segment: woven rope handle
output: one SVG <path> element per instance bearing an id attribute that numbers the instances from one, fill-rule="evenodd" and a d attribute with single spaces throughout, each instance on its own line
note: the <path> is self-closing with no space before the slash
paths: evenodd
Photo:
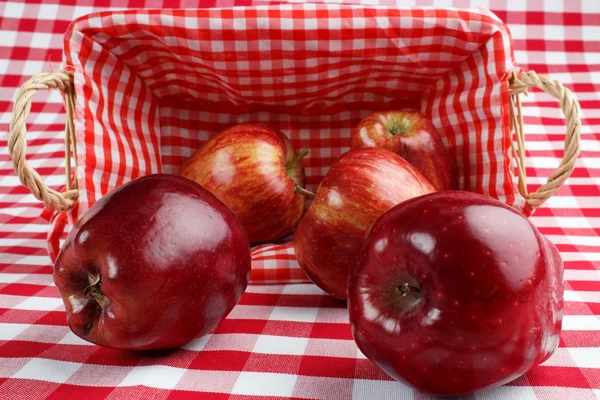
<path id="1" fill-rule="evenodd" d="M 8 144 L 8 150 L 13 162 L 14 169 L 20 180 L 33 194 L 37 199 L 41 200 L 46 207 L 51 207 L 60 212 L 69 210 L 78 200 L 77 177 L 77 167 L 73 170 L 75 175 L 71 181 L 71 153 L 77 159 L 75 141 L 74 116 L 75 110 L 75 96 L 73 80 L 73 73 L 66 71 L 59 71 L 51 73 L 42 73 L 34 76 L 23 84 L 20 88 L 15 101 L 10 126 L 10 136 Z M 66 191 L 62 193 L 48 187 L 37 172 L 29 165 L 26 159 L 26 120 L 31 108 L 31 98 L 39 90 L 44 89 L 48 90 L 58 88 L 64 94 L 66 107 L 65 146 L 66 180 Z"/>
<path id="2" fill-rule="evenodd" d="M 516 157 L 515 158 L 519 172 L 518 183 L 519 192 L 533 209 L 537 208 L 550 198 L 557 190 L 561 188 L 574 169 L 576 160 L 580 151 L 580 139 L 581 129 L 580 108 L 579 104 L 570 90 L 566 88 L 559 82 L 537 74 L 533 71 L 528 71 L 517 76 L 513 75 L 509 83 L 511 128 L 516 135 L 518 148 L 514 148 L 514 144 L 511 140 Z M 536 87 L 551 95 L 560 101 L 560 106 L 565 117 L 567 126 L 564 145 L 564 155 L 558 167 L 548 178 L 546 183 L 533 193 L 527 192 L 525 162 L 526 158 L 525 139 L 522 108 L 519 94 L 527 91 L 531 87 Z"/>

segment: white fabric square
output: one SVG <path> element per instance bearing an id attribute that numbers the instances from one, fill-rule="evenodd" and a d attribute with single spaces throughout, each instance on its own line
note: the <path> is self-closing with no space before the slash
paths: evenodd
<path id="1" fill-rule="evenodd" d="M 24 63 L 24 66 L 23 73 L 27 75 L 34 75 L 43 71 L 46 66 L 46 64 L 42 61 L 37 61 L 29 60 Z"/>
<path id="2" fill-rule="evenodd" d="M 25 9 L 25 4 L 12 2 L 6 2 L 5 5 L 2 16 L 5 18 L 21 18 Z"/>
<path id="3" fill-rule="evenodd" d="M 211 30 L 221 30 L 222 26 L 222 22 L 221 18 L 210 18 L 209 21 L 209 25 Z"/>
<path id="4" fill-rule="evenodd" d="M 595 368 L 600 369 L 600 348 L 569 348 L 568 351 L 578 367 L 583 368 Z"/>
<path id="5" fill-rule="evenodd" d="M 315 322 L 319 308 L 297 307 L 279 307 L 275 306 L 268 320 L 296 321 L 297 322 Z"/>
<path id="6" fill-rule="evenodd" d="M 6 273 L 0 273 L 0 283 L 13 283 L 18 281 L 26 277 L 27 275 L 28 274 Z"/>
<path id="7" fill-rule="evenodd" d="M 408 399 L 413 398 L 414 390 L 410 387 L 395 381 L 381 381 L 373 380 L 355 379 L 352 397 L 353 400 L 391 399 Z"/>
<path id="8" fill-rule="evenodd" d="M 186 371 L 185 369 L 158 365 L 151 366 L 139 366 L 134 368 L 118 386 L 129 386 L 144 385 L 150 387 L 166 389 L 171 389 L 175 388 L 177 384 Z"/>
<path id="9" fill-rule="evenodd" d="M 162 26 L 173 27 L 174 25 L 174 19 L 172 15 L 166 14 L 161 14 L 160 17 L 160 19 Z"/>
<path id="10" fill-rule="evenodd" d="M 116 13 L 111 15 L 112 23 L 116 26 L 126 25 L 125 15 L 121 13 Z"/>
<path id="11" fill-rule="evenodd" d="M 63 303 L 61 298 L 37 297 L 29 297 L 24 301 L 14 307 L 14 309 L 29 310 L 46 311 L 50 311 L 58 309 L 63 307 Z"/>
<path id="12" fill-rule="evenodd" d="M 562 26 L 550 25 L 545 25 L 544 28 L 544 36 L 545 40 L 562 40 L 565 36 L 564 28 Z"/>
<path id="13" fill-rule="evenodd" d="M 248 42 L 246 41 L 237 40 L 239 41 L 235 41 L 235 50 L 238 51 L 247 51 L 248 49 Z M 249 68 L 244 68 L 247 69 Z"/>
<path id="14" fill-rule="evenodd" d="M 2 42 L 3 46 L 12 47 L 16 47 L 17 31 L 13 31 L 5 30 L 3 31 L 2 32 Z M 10 114 L 8 113 L 2 113 L 8 116 L 10 116 Z M 8 119 L 7 121 L 2 121 L 4 124 L 4 122 L 8 123 Z"/>
<path id="15" fill-rule="evenodd" d="M 294 28 L 294 20 L 290 18 L 284 18 L 280 19 L 280 29 L 283 30 L 293 30 Z M 293 46 L 293 43 L 289 42 L 286 42 L 290 45 Z"/>
<path id="16" fill-rule="evenodd" d="M 298 294 L 305 295 L 322 295 L 326 296 L 327 294 L 321 289 L 317 286 L 313 284 L 296 284 L 292 285 L 284 285 L 282 293 L 288 295 Z"/>
<path id="17" fill-rule="evenodd" d="M 366 22 L 365 18 L 353 18 L 352 20 L 352 24 L 354 29 L 361 29 L 366 27 Z"/>
<path id="18" fill-rule="evenodd" d="M 279 396 L 283 397 L 292 395 L 297 377 L 296 375 L 270 373 L 248 372 L 241 372 L 232 390 L 232 394 L 256 395 L 269 396 Z"/>
<path id="19" fill-rule="evenodd" d="M 12 340 L 15 338 L 29 327 L 32 325 L 26 324 L 0 323 L 0 340 Z"/>
<path id="20" fill-rule="evenodd" d="M 304 25 L 306 30 L 311 31 L 313 31 L 317 29 L 317 26 L 318 22 L 316 19 L 312 18 L 308 18 L 304 20 Z"/>
<path id="21" fill-rule="evenodd" d="M 34 32 L 32 36 L 31 44 L 30 45 L 34 48 L 39 48 L 46 49 L 51 47 L 52 37 L 53 39 L 53 34 L 49 33 L 39 32 Z"/>
<path id="22" fill-rule="evenodd" d="M 600 331 L 600 316 L 594 315 L 565 315 L 563 318 L 562 328 L 564 331 L 573 330 L 581 330 Z"/>
<path id="23" fill-rule="evenodd" d="M 136 16 L 136 22 L 141 25 L 150 25 L 150 16 L 147 14 L 139 14 L 137 15 Z"/>
<path id="24" fill-rule="evenodd" d="M 219 40 L 215 40 L 211 41 L 211 47 L 213 52 L 220 52 L 224 51 L 224 42 Z"/>
<path id="25" fill-rule="evenodd" d="M 46 381 L 59 383 L 63 383 L 77 371 L 82 365 L 81 363 L 68 362 L 39 358 L 33 358 L 20 370 L 12 378 L 31 379 L 39 380 L 41 378 Z"/>
<path id="26" fill-rule="evenodd" d="M 41 4 L 40 3 L 38 12 L 37 19 L 44 20 L 56 20 L 56 19 L 58 12 L 59 7 L 58 4 Z"/>
<path id="27" fill-rule="evenodd" d="M 496 388 L 473 394 L 476 400 L 484 400 L 507 399 L 532 400 L 537 400 L 538 398 L 535 394 L 532 387 L 526 386 L 503 386 Z"/>
<path id="28" fill-rule="evenodd" d="M 246 30 L 246 20 L 243 18 L 234 18 L 233 21 L 233 29 L 235 30 L 239 30 L 243 31 Z"/>
<path id="29" fill-rule="evenodd" d="M 389 21 L 388 17 L 376 17 L 376 21 L 377 25 L 378 28 L 385 29 L 389 28 Z"/>
<path id="30" fill-rule="evenodd" d="M 334 30 L 341 29 L 342 25 L 342 20 L 339 18 L 330 18 L 326 21 L 328 22 L 329 29 Z"/>
<path id="31" fill-rule="evenodd" d="M 304 352 L 309 340 L 308 338 L 265 335 L 260 335 L 252 351 L 253 353 L 276 354 L 301 355 L 305 353 Z"/>
<path id="32" fill-rule="evenodd" d="M 198 19 L 194 17 L 184 17 L 184 24 L 187 29 L 198 29 L 199 25 L 198 23 Z"/>
<path id="33" fill-rule="evenodd" d="M 76 5 L 73 10 L 73 17 L 74 19 L 91 13 L 98 10 L 97 9 L 97 8 L 89 6 L 86 6 Z"/>

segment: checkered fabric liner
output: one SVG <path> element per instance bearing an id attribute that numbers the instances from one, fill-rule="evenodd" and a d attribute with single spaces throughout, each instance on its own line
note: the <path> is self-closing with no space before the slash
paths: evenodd
<path id="1" fill-rule="evenodd" d="M 55 221 L 50 243 L 51 256 L 57 255 L 61 235 L 93 203 L 114 188 L 134 178 L 156 172 L 177 173 L 181 163 L 214 134 L 238 122 L 264 122 L 286 133 L 297 148 L 309 148 L 310 154 L 305 160 L 308 186 L 314 191 L 333 161 L 349 149 L 351 129 L 371 111 L 399 107 L 420 108 L 439 129 L 459 169 L 460 188 L 494 196 L 512 205 L 515 195 L 511 168 L 507 77 L 512 70 L 511 38 L 504 24 L 491 13 L 482 11 L 315 4 L 278 5 L 218 9 L 104 12 L 78 18 L 65 34 L 65 66 L 75 72 L 77 103 L 76 134 L 77 138 L 80 203 L 65 225 L 65 214 Z M 251 283 L 309 282 L 294 259 L 290 240 L 282 244 L 254 249 Z"/>
<path id="2" fill-rule="evenodd" d="M 174 171 L 179 162 L 211 134 L 228 125 L 247 120 L 262 120 L 289 134 L 297 147 L 308 147 L 312 154 L 306 163 L 309 188 L 314 189 L 332 161 L 346 149 L 350 129 L 371 108 L 360 105 L 369 102 L 379 109 L 388 101 L 420 108 L 435 120 L 460 165 L 463 187 L 497 196 L 507 202 L 518 201 L 506 170 L 503 112 L 489 106 L 499 117 L 483 130 L 493 135 L 472 153 L 486 157 L 479 170 L 464 151 L 472 133 L 458 127 L 469 126 L 481 113 L 471 108 L 482 79 L 495 78 L 487 98 L 502 105 L 505 92 L 502 76 L 512 68 L 511 45 L 520 66 L 559 80 L 575 92 L 583 108 L 582 151 L 576 170 L 565 186 L 530 218 L 558 248 L 565 262 L 565 316 L 559 349 L 549 360 L 504 387 L 468 396 L 472 399 L 600 399 L 600 133 L 600 31 L 600 4 L 594 0 L 576 0 L 571 2 L 444 0 L 435 7 L 488 7 L 510 28 L 512 42 L 502 24 L 486 12 L 468 12 L 481 17 L 492 31 L 473 55 L 484 48 L 495 63 L 482 73 L 454 67 L 464 78 L 447 76 L 428 90 L 410 89 L 421 94 L 419 104 L 410 104 L 401 97 L 410 90 L 390 87 L 377 68 L 403 78 L 398 65 L 384 61 L 362 66 L 351 53 L 349 65 L 367 69 L 359 73 L 345 71 L 344 60 L 338 60 L 338 76 L 328 77 L 336 40 L 345 41 L 344 37 L 326 37 L 327 48 L 319 48 L 328 29 L 299 29 L 309 36 L 292 40 L 295 52 L 323 52 L 327 67 L 305 65 L 293 74 L 296 83 L 275 80 L 289 75 L 284 51 L 266 67 L 251 49 L 226 35 L 251 34 L 248 24 L 266 24 L 264 17 L 245 18 L 246 29 L 240 32 L 222 23 L 229 20 L 220 15 L 221 26 L 202 28 L 198 17 L 198 34 L 219 31 L 223 36 L 207 40 L 197 37 L 203 69 L 190 66 L 191 73 L 177 73 L 180 85 L 164 85 L 169 70 L 156 73 L 153 87 L 146 82 L 154 67 L 142 59 L 148 52 L 126 47 L 130 40 L 155 40 L 160 29 L 166 46 L 187 37 L 185 27 L 175 24 L 177 12 L 170 12 L 174 26 L 150 18 L 146 37 L 126 31 L 117 17 L 107 38 L 102 14 L 80 19 L 67 42 L 62 39 L 72 21 L 91 12 L 127 7 L 198 7 L 184 0 L 167 4 L 160 0 L 88 0 L 81 2 L 58 0 L 42 4 L 39 0 L 28 3 L 0 3 L 0 129 L 7 133 L 15 90 L 32 74 L 60 69 L 64 51 L 70 48 L 65 61 L 75 68 L 79 91 L 79 100 L 93 104 L 99 116 L 88 131 L 88 116 L 79 114 L 80 172 L 83 201 L 78 213 L 113 186 L 153 170 Z M 0 399 L 112 398 L 117 399 L 291 399 L 427 399 L 422 394 L 391 380 L 361 355 L 352 340 L 345 306 L 310 284 L 250 286 L 237 307 L 212 335 L 197 340 L 179 350 L 147 356 L 99 348 L 82 341 L 69 332 L 62 303 L 52 280 L 47 248 L 48 222 L 40 218 L 41 206 L 16 179 L 7 150 L 7 135 L 0 137 Z M 529 189 L 534 192 L 559 163 L 566 128 L 556 100 L 534 90 L 523 100 Z M 28 123 L 28 160 L 54 189 L 64 185 L 64 108 L 59 93 L 36 93 Z M 256 247 L 253 252 L 255 282 L 303 282 L 289 242 Z M 403 20 L 379 15 L 394 9 L 368 7 L 374 14 L 364 20 L 363 34 L 389 41 L 378 52 L 408 44 L 393 41 Z M 319 10 L 356 12 L 356 7 L 285 6 L 309 15 Z M 229 55 L 247 54 L 248 67 L 230 75 Z M 114 54 L 128 55 L 148 70 L 134 73 Z M 369 94 L 369 99 L 343 100 L 357 109 L 335 110 L 342 97 Z M 65 213 L 58 217 L 43 213 L 54 222 L 58 238 L 65 237 L 58 225 L 69 223 Z M 285 105 L 278 91 L 297 90 L 296 105 Z M 445 111 L 435 100 L 444 94 L 456 97 Z M 306 101 L 337 90 L 330 104 Z M 144 103 L 159 110 L 154 121 L 144 118 Z M 442 28 L 467 31 L 475 30 L 472 22 Z M 472 36 L 439 46 L 464 46 L 476 38 Z M 156 99 L 170 96 L 181 100 L 170 108 Z M 248 75 L 256 63 L 273 74 Z M 234 6 L 234 1 L 212 1 L 207 7 Z M 432 1 L 401 2 L 406 6 L 432 6 Z M 339 26 L 352 25 L 355 18 L 339 16 Z M 281 45 L 283 36 L 268 37 L 269 46 Z M 223 13 L 222 9 L 193 11 L 195 15 Z M 299 43 L 313 40 L 317 48 L 295 48 Z M 131 125 L 128 112 L 139 112 L 131 121 L 154 128 Z M 110 39 L 130 34 L 135 37 L 116 43 Z M 348 88 L 334 86 L 341 78 L 349 80 Z M 246 92 L 256 85 L 263 85 L 264 93 Z M 258 36 L 246 43 L 260 46 L 264 38 Z M 217 39 L 220 50 L 203 51 Z M 228 103 L 227 113 L 210 107 Z M 79 106 L 79 111 L 93 110 L 90 105 Z M 471 84 L 457 89 L 460 79 Z M 173 53 L 184 60 L 183 50 Z M 278 29 L 269 22 L 265 30 Z M 92 167 L 88 155 L 97 157 Z M 304 79 L 314 73 L 315 82 Z M 116 87 L 105 85 L 114 78 Z"/>

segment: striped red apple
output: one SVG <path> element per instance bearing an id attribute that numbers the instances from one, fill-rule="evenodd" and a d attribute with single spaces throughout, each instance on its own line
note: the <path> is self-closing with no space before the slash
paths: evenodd
<path id="1" fill-rule="evenodd" d="M 303 270 L 314 283 L 331 295 L 340 299 L 347 299 L 346 288 L 350 269 L 364 235 L 377 218 L 392 207 L 408 199 L 436 191 L 433 187 L 417 170 L 401 157 L 389 151 L 377 148 L 366 148 L 348 151 L 334 163 L 317 190 L 315 199 L 299 224 L 295 234 L 294 242 L 295 252 L 299 263 Z"/>
<path id="2" fill-rule="evenodd" d="M 373 113 L 364 118 L 353 131 L 351 148 L 378 147 L 391 151 L 403 157 L 428 179 L 439 192 L 457 188 L 456 170 L 447 150 L 438 132 L 431 122 L 420 112 L 412 111 L 389 111 Z"/>
<path id="3" fill-rule="evenodd" d="M 305 196 L 296 193 L 297 189 L 302 190 L 305 178 L 301 158 L 307 155 L 308 151 L 296 152 L 290 140 L 282 133 L 259 124 L 243 123 L 226 129 L 207 142 L 182 166 L 180 174 L 200 184 L 214 194 L 238 216 L 252 244 L 274 241 L 291 232 L 301 218 L 305 208 Z"/>

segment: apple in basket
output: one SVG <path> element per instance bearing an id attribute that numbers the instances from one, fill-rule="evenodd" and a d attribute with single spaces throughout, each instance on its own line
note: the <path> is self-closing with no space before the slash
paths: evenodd
<path id="1" fill-rule="evenodd" d="M 436 395 L 453 396 L 493 387 L 512 381 L 549 357 L 558 345 L 563 313 L 563 263 L 555 246 L 548 240 L 519 212 L 493 199 L 467 192 L 449 191 L 412 199 L 393 208 L 378 219 L 364 240 L 350 275 L 348 287 L 348 305 L 353 336 L 362 352 L 389 375 L 422 391 Z"/>
<path id="2" fill-rule="evenodd" d="M 305 178 L 301 159 L 309 153 L 306 149 L 297 154 L 288 138 L 282 133 L 258 124 L 245 123 L 234 126 L 224 130 L 206 143 L 185 162 L 179 174 L 197 182 L 210 191 L 228 206 L 239 218 L 252 244 L 273 241 L 291 232 L 302 216 L 305 206 L 305 196 L 295 193 L 303 188 Z"/>
<path id="3" fill-rule="evenodd" d="M 456 173 L 453 163 L 445 146 L 438 132 L 431 122 L 420 112 L 412 111 L 389 111 L 385 112 L 375 112 L 362 119 L 352 132 L 351 148 L 379 147 L 393 152 L 403 157 L 428 179 L 437 191 L 442 191 L 457 188 Z"/>
<path id="4" fill-rule="evenodd" d="M 140 178 L 124 185 L 103 197 L 89 209 L 70 233 L 55 263 L 54 280 L 65 304 L 69 326 L 76 335 L 97 345 L 128 350 L 153 350 L 175 348 L 213 330 L 238 302 L 248 283 L 251 260 L 249 242 L 236 216 L 212 194 L 194 182 L 179 176 L 159 174 Z"/>
<path id="5" fill-rule="evenodd" d="M 389 151 L 377 148 L 366 148 L 348 151 L 334 163 L 317 190 L 314 201 L 299 224 L 294 237 L 295 252 L 300 266 L 315 284 L 330 294 L 340 299 L 346 299 L 346 292 L 348 275 L 362 239 L 369 228 L 378 217 L 393 206 L 410 198 L 433 192 L 434 188 L 418 171 L 401 157 Z"/>

